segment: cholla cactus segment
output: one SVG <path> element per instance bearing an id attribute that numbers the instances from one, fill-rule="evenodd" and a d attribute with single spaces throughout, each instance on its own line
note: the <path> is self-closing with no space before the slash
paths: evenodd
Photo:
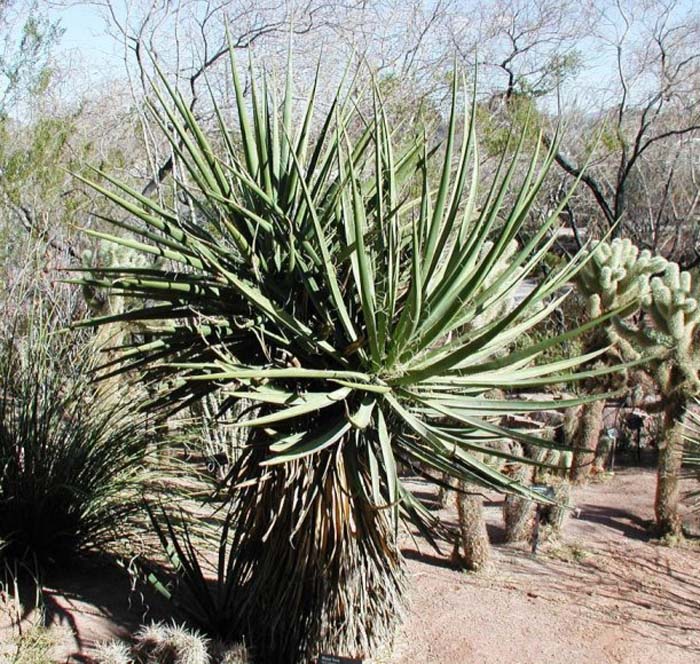
<path id="1" fill-rule="evenodd" d="M 668 263 L 666 270 L 659 276 L 654 277 L 651 281 L 652 302 L 646 308 L 652 316 L 657 327 L 671 338 L 673 344 L 680 342 L 691 343 L 694 332 L 700 316 L 700 309 L 697 304 L 700 296 L 700 282 L 693 280 L 690 272 L 682 271 L 676 263 Z"/>
<path id="2" fill-rule="evenodd" d="M 130 648 L 127 644 L 116 641 L 102 644 L 97 647 L 94 657 L 97 664 L 134 664 Z"/>
<path id="3" fill-rule="evenodd" d="M 578 285 L 589 298 L 597 297 L 595 304 L 598 309 L 595 315 L 613 309 L 637 304 L 641 301 L 649 298 L 650 280 L 652 276 L 664 270 L 668 263 L 664 258 L 652 255 L 648 250 L 640 251 L 629 239 L 615 239 L 611 243 L 599 242 L 592 251 L 590 259 L 584 266 L 578 276 Z"/>
<path id="4" fill-rule="evenodd" d="M 573 463 L 573 452 L 570 450 L 561 450 L 560 453 L 558 463 L 559 471 L 566 476 L 568 476 L 572 467 Z"/>
<path id="5" fill-rule="evenodd" d="M 143 627 L 134 635 L 135 643 L 132 651 L 137 655 L 138 661 L 144 664 L 210 664 L 211 660 L 209 653 L 210 641 L 197 632 L 177 625 L 164 625 L 159 622 Z"/>
<path id="6" fill-rule="evenodd" d="M 213 651 L 214 664 L 249 664 L 251 661 L 250 655 L 246 647 L 242 643 L 232 644 L 227 644 L 219 643 L 214 646 Z"/>

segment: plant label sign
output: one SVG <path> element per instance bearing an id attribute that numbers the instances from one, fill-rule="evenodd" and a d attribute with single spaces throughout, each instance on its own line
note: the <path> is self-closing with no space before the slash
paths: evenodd
<path id="1" fill-rule="evenodd" d="M 363 660 L 357 658 L 353 658 L 331 655 L 325 654 L 321 654 L 318 659 L 317 664 L 363 664 Z"/>

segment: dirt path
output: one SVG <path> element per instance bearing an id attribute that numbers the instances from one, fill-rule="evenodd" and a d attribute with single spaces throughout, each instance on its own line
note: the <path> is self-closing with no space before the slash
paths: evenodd
<path id="1" fill-rule="evenodd" d="M 482 574 L 468 574 L 452 569 L 446 559 L 437 557 L 426 548 L 421 555 L 409 546 L 410 611 L 395 644 L 393 664 L 426 663 L 572 664 L 637 663 L 689 664 L 700 661 L 700 549 L 693 547 L 671 548 L 648 541 L 644 520 L 650 518 L 655 479 L 653 472 L 636 469 L 622 472 L 606 484 L 591 484 L 574 492 L 580 516 L 567 522 L 561 544 L 546 545 L 535 558 L 524 546 L 496 545 L 492 562 Z M 486 509 L 493 541 L 500 536 L 500 505 L 491 504 Z"/>
<path id="2" fill-rule="evenodd" d="M 525 546 L 495 544 L 491 565 L 481 574 L 468 574 L 453 569 L 448 556 L 438 556 L 423 543 L 419 552 L 411 540 L 406 540 L 409 578 L 408 609 L 391 658 L 379 660 L 384 664 L 485 664 L 596 664 L 619 663 L 700 664 L 700 546 L 667 547 L 648 540 L 644 520 L 650 518 L 655 479 L 652 471 L 635 469 L 621 472 L 610 482 L 589 485 L 575 492 L 574 499 L 581 511 L 579 518 L 568 520 L 562 542 L 544 546 L 535 558 Z M 138 596 L 127 597 L 125 577 L 117 572 L 96 568 L 69 571 L 53 584 L 49 608 L 56 622 L 80 636 L 66 640 L 66 651 L 77 655 L 72 662 L 86 662 L 94 643 L 118 635 L 126 635 L 145 619 Z M 486 507 L 492 541 L 498 542 L 502 535 L 500 498 Z M 454 512 L 449 509 L 443 512 L 444 519 L 455 520 Z M 159 614 L 156 608 L 145 618 L 148 622 Z"/>

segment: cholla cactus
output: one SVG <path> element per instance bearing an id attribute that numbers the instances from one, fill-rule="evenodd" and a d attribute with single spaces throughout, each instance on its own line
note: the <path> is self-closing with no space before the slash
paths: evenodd
<path id="1" fill-rule="evenodd" d="M 567 477 L 572 465 L 572 452 L 569 450 L 562 450 L 541 448 L 534 456 L 538 462 L 549 466 L 549 473 L 555 476 Z"/>
<path id="2" fill-rule="evenodd" d="M 249 664 L 249 654 L 242 644 L 227 644 L 211 641 L 197 632 L 177 625 L 167 625 L 160 622 L 141 627 L 134 635 L 132 647 L 117 641 L 104 644 L 98 647 L 95 657 L 98 664 Z"/>
<path id="3" fill-rule="evenodd" d="M 688 400 L 700 392 L 700 346 L 697 341 L 700 316 L 700 281 L 674 263 L 644 251 L 640 252 L 627 240 L 614 240 L 611 244 L 599 243 L 578 279 L 579 288 L 589 297 L 591 313 L 598 315 L 619 310 L 608 330 L 609 335 L 626 356 L 633 358 L 646 357 L 665 403 L 663 438 L 660 442 L 656 505 L 657 526 L 662 533 L 679 534 L 681 526 L 677 508 L 679 496 L 678 478 L 682 459 L 683 438 L 682 423 Z M 642 312 L 641 316 L 632 318 L 632 314 Z"/>
<path id="4" fill-rule="evenodd" d="M 589 342 L 590 350 L 601 350 L 613 344 L 616 352 L 629 359 L 636 359 L 651 345 L 656 346 L 657 342 L 647 337 L 641 329 L 633 329 L 624 319 L 639 310 L 641 302 L 650 300 L 654 276 L 664 272 L 668 264 L 664 258 L 652 255 L 648 250 L 641 251 L 627 239 L 615 239 L 611 243 L 600 242 L 592 249 L 589 259 L 577 275 L 576 280 L 580 292 L 586 297 L 589 317 L 594 318 L 617 310 L 618 316 L 607 325 L 595 330 Z M 593 402 L 584 406 L 576 417 L 574 429 L 570 433 L 575 453 L 571 470 L 571 480 L 580 481 L 586 478 L 593 466 L 603 421 L 604 402 Z"/>
<path id="5" fill-rule="evenodd" d="M 148 664 L 210 664 L 209 647 L 209 640 L 195 632 L 179 626 L 156 623 L 142 627 L 135 635 L 135 643 L 133 650 L 139 661 Z"/>
<path id="6" fill-rule="evenodd" d="M 461 481 L 455 493 L 455 503 L 458 520 L 458 534 L 452 556 L 454 564 L 472 571 L 478 571 L 486 565 L 490 556 L 490 543 L 483 510 L 483 499 L 477 488 Z M 515 305 L 513 288 L 520 280 L 522 270 L 514 271 L 507 283 L 489 297 L 489 290 L 507 269 L 511 258 L 518 249 L 518 243 L 514 240 L 507 245 L 504 255 L 506 259 L 480 284 L 481 297 L 476 297 L 470 308 L 471 322 L 463 329 L 477 330 L 507 313 Z M 504 461 L 501 456 L 482 454 L 479 456 L 482 462 L 499 471 L 503 469 Z M 483 260 L 492 250 L 493 242 L 487 241 L 479 254 L 479 260 Z M 438 495 L 438 502 L 442 508 L 447 504 L 446 490 L 442 488 Z M 494 356 L 504 352 L 504 348 L 493 347 Z M 450 481 L 446 475 L 443 480 Z"/>
<path id="7" fill-rule="evenodd" d="M 125 247 L 112 244 L 99 240 L 93 249 L 87 249 L 82 253 L 81 262 L 88 275 L 79 281 L 85 301 L 92 316 L 99 317 L 123 314 L 132 305 L 133 301 L 123 297 L 123 293 L 117 282 L 113 281 L 113 269 L 127 269 L 146 266 L 143 256 Z M 128 331 L 134 330 L 133 324 L 113 323 L 99 328 L 95 341 L 97 347 L 104 348 L 121 346 L 125 339 Z M 106 362 L 113 358 L 113 354 L 105 355 Z"/>
<path id="8" fill-rule="evenodd" d="M 648 298 L 650 291 L 650 281 L 653 275 L 660 273 L 667 267 L 667 261 L 662 257 L 654 256 L 647 250 L 641 251 L 627 239 L 615 239 L 610 244 L 600 241 L 592 251 L 590 259 L 577 275 L 577 283 L 582 293 L 588 297 L 589 315 L 598 316 L 608 311 L 629 305 L 630 312 L 635 310 L 642 299 Z"/>
<path id="9" fill-rule="evenodd" d="M 118 282 L 112 282 L 110 270 L 117 268 L 127 268 L 143 267 L 147 265 L 143 255 L 123 246 L 116 245 L 99 240 L 94 249 L 86 249 L 80 257 L 84 268 L 89 269 L 90 278 L 81 280 L 81 286 L 85 300 L 92 314 L 98 316 L 124 312 L 128 303 L 121 294 Z"/>
<path id="10" fill-rule="evenodd" d="M 535 508 L 535 502 L 519 496 L 507 495 L 503 504 L 504 538 L 507 543 L 524 541 L 528 539 L 532 531 Z M 532 483 L 533 470 L 531 466 L 521 463 L 509 465 L 509 475 L 516 481 L 528 485 Z M 522 456 L 524 452 L 520 443 L 515 443 L 515 454 Z"/>
<path id="11" fill-rule="evenodd" d="M 600 437 L 599 443 L 597 447 L 593 464 L 593 469 L 595 473 L 603 473 L 608 462 L 613 445 L 613 439 L 606 434 Z"/>
<path id="12" fill-rule="evenodd" d="M 653 356 L 659 360 L 674 360 L 684 371 L 686 380 L 697 383 L 697 373 L 693 361 L 694 349 L 694 334 L 700 318 L 700 281 L 693 279 L 690 272 L 682 271 L 678 265 L 659 256 L 654 256 L 647 250 L 641 251 L 628 240 L 617 239 L 609 244 L 602 242 L 596 245 L 589 260 L 576 278 L 581 291 L 588 297 L 590 314 L 596 316 L 618 310 L 614 323 L 607 331 L 612 341 L 622 342 L 622 349 L 629 357 Z M 641 309 L 648 317 L 632 323 L 629 317 Z"/>
<path id="13" fill-rule="evenodd" d="M 676 263 L 668 263 L 664 273 L 651 279 L 651 291 L 642 301 L 643 308 L 652 316 L 655 327 L 644 329 L 651 342 L 667 348 L 672 352 L 672 358 L 684 373 L 684 378 L 697 387 L 698 383 L 697 370 L 695 334 L 700 318 L 700 308 L 697 301 L 700 296 L 700 281 L 696 279 L 694 284 L 691 274 L 686 271 L 681 271 Z"/>
<path id="14" fill-rule="evenodd" d="M 594 330 L 589 341 L 589 351 L 602 350 L 614 343 L 617 352 L 630 359 L 637 359 L 639 344 L 631 343 L 627 338 L 630 332 L 621 321 L 626 316 L 637 311 L 642 300 L 649 297 L 651 291 L 650 280 L 667 265 L 665 259 L 653 256 L 648 250 L 641 251 L 628 240 L 616 239 L 610 243 L 600 242 L 592 250 L 589 259 L 577 275 L 576 282 L 580 291 L 586 298 L 588 314 L 592 319 L 617 309 L 619 316 L 616 321 Z M 583 481 L 592 469 L 603 423 L 604 402 L 596 401 L 585 405 L 574 414 L 568 434 L 575 450 L 571 470 L 571 480 Z"/>
<path id="15" fill-rule="evenodd" d="M 547 482 L 552 486 L 554 493 L 553 497 L 555 504 L 541 507 L 541 522 L 547 526 L 547 534 L 550 538 L 559 536 L 564 527 L 565 522 L 571 511 L 571 484 L 565 479 L 554 477 L 550 477 Z"/>
<path id="16" fill-rule="evenodd" d="M 483 497 L 478 493 L 474 493 L 479 490 L 461 481 L 455 494 L 455 500 L 458 517 L 459 544 L 461 544 L 461 552 L 457 543 L 453 553 L 453 562 L 471 571 L 480 571 L 486 564 L 490 556 L 490 544 L 483 513 Z"/>
<path id="17" fill-rule="evenodd" d="M 97 646 L 94 658 L 98 664 L 133 664 L 133 660 L 131 650 L 127 644 L 116 641 L 105 643 Z"/>
<path id="18" fill-rule="evenodd" d="M 521 280 L 523 269 L 513 271 L 506 283 L 501 285 L 488 297 L 489 289 L 504 275 L 519 247 L 517 241 L 513 240 L 505 248 L 503 258 L 499 266 L 495 267 L 492 273 L 486 276 L 480 286 L 480 295 L 467 305 L 471 318 L 469 325 L 464 327 L 472 330 L 476 330 L 504 315 L 515 307 L 515 293 L 513 289 L 518 285 Z M 484 260 L 493 247 L 493 242 L 486 241 L 479 255 L 479 260 Z"/>

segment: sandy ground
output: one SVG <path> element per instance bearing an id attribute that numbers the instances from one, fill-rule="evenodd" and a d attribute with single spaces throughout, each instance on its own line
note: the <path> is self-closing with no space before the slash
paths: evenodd
<path id="1" fill-rule="evenodd" d="M 581 516 L 569 519 L 560 542 L 543 545 L 535 557 L 527 547 L 501 544 L 501 501 L 487 502 L 487 518 L 494 547 L 490 565 L 477 575 L 454 570 L 447 550 L 440 556 L 424 543 L 418 547 L 409 539 L 404 547 L 409 573 L 408 609 L 394 646 L 391 664 L 484 664 L 578 664 L 635 663 L 690 664 L 700 661 L 700 545 L 692 542 L 674 548 L 649 540 L 645 526 L 652 513 L 655 478 L 651 470 L 630 469 L 619 472 L 613 480 L 576 489 L 574 498 Z M 96 642 L 128 633 L 141 623 L 160 616 L 157 600 L 123 592 L 127 582 L 123 573 L 96 568 L 77 567 L 48 582 L 48 617 L 68 634 L 65 648 L 73 656 L 59 661 L 90 662 L 89 655 Z M 447 521 L 456 518 L 450 507 L 441 514 Z M 8 633 L 0 628 L 0 641 Z"/>
<path id="2" fill-rule="evenodd" d="M 453 570 L 447 560 L 422 547 L 423 555 L 413 549 L 405 549 L 410 576 L 409 611 L 394 648 L 393 664 L 426 663 L 572 664 L 637 663 L 689 664 L 700 661 L 700 548 L 691 544 L 673 548 L 648 540 L 645 520 L 651 518 L 655 479 L 654 472 L 636 469 L 620 472 L 612 481 L 587 485 L 574 491 L 574 500 L 580 511 L 579 517 L 568 519 L 560 542 L 544 545 L 535 557 L 525 546 L 495 545 L 490 566 L 476 575 Z M 491 540 L 497 542 L 501 534 L 500 503 L 487 506 Z"/>

